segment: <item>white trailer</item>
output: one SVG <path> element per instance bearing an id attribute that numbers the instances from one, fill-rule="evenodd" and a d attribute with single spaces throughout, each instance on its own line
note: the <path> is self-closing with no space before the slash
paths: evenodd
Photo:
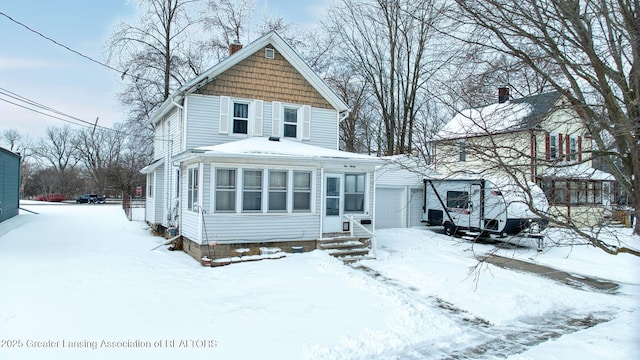
<path id="1" fill-rule="evenodd" d="M 538 249 L 542 248 L 542 237 L 539 232 L 547 226 L 547 221 L 540 218 L 528 207 L 531 202 L 536 210 L 544 212 L 548 211 L 548 203 L 544 193 L 538 186 L 532 183 L 526 184 L 528 190 L 505 179 L 496 179 L 490 180 L 485 177 L 479 178 L 428 178 L 424 180 L 424 204 L 423 221 L 432 226 L 443 226 L 446 235 L 454 235 L 460 232 L 473 232 L 485 235 L 494 234 L 502 237 L 512 235 L 538 238 Z"/>

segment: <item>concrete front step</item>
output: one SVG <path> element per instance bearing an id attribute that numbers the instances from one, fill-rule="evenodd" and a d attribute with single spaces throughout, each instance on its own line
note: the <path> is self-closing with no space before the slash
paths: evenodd
<path id="1" fill-rule="evenodd" d="M 337 249 L 335 250 L 342 249 L 350 249 L 361 248 L 366 247 L 366 245 L 359 241 L 355 240 L 350 240 L 352 241 L 330 242 L 322 243 L 319 245 L 321 249 L 326 250 Z"/>
<path id="2" fill-rule="evenodd" d="M 333 256 L 338 258 L 347 257 L 364 256 L 369 254 L 369 249 L 367 248 L 359 248 L 357 249 L 336 249 L 328 250 L 328 253 Z"/>

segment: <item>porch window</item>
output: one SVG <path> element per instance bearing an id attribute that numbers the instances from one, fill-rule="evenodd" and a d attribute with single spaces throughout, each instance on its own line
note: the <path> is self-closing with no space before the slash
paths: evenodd
<path id="1" fill-rule="evenodd" d="M 258 212 L 262 210 L 262 170 L 243 170 L 243 211 L 254 212 Z"/>
<path id="2" fill-rule="evenodd" d="M 199 177 L 199 172 L 198 168 L 194 167 L 188 169 L 188 180 L 187 207 L 189 211 L 198 211 L 198 199 L 199 183 L 198 185 Z"/>
<path id="3" fill-rule="evenodd" d="M 156 172 L 152 172 L 147 175 L 147 197 L 149 198 L 153 198 L 154 191 L 155 173 Z"/>
<path id="4" fill-rule="evenodd" d="M 297 109 L 291 108 L 284 108 L 284 137 L 288 137 L 297 138 Z"/>
<path id="5" fill-rule="evenodd" d="M 566 204 L 567 202 L 567 183 L 564 181 L 557 181 L 555 182 L 554 183 L 554 194 L 553 203 L 556 204 Z"/>
<path id="6" fill-rule="evenodd" d="M 305 171 L 293 171 L 293 212 L 311 211 L 311 172 Z"/>
<path id="7" fill-rule="evenodd" d="M 365 179 L 365 174 L 346 174 L 345 177 L 345 209 L 344 207 L 345 212 L 363 212 L 364 210 Z"/>
<path id="8" fill-rule="evenodd" d="M 215 212 L 235 212 L 236 206 L 235 207 L 236 199 L 236 169 L 216 169 L 215 207 Z"/>
<path id="9" fill-rule="evenodd" d="M 268 201 L 269 199 L 268 210 L 271 211 L 287 211 L 287 171 L 271 170 L 269 172 L 269 188 Z"/>
<path id="10" fill-rule="evenodd" d="M 248 104 L 244 103 L 234 103 L 233 110 L 233 134 L 248 134 L 248 123 L 249 119 L 248 110 Z"/>

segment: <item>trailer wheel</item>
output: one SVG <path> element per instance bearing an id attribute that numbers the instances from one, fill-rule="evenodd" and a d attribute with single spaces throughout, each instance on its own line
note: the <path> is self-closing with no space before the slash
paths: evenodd
<path id="1" fill-rule="evenodd" d="M 455 236 L 457 233 L 457 227 L 453 224 L 449 222 L 446 222 L 444 225 L 444 233 L 448 236 Z"/>

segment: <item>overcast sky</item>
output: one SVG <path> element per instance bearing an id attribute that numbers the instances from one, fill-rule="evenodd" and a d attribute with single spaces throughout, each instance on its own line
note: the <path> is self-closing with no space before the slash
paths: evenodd
<path id="1" fill-rule="evenodd" d="M 98 125 L 110 127 L 114 123 L 123 121 L 124 112 L 120 107 L 115 96 L 121 85 L 120 75 L 109 70 L 53 43 L 26 29 L 0 14 L 0 130 L 14 129 L 35 139 L 43 135 L 47 126 L 62 126 L 65 122 L 21 108 L 5 101 L 25 104 L 5 95 L 10 92 L 92 123 L 99 117 Z M 120 19 L 132 24 L 136 18 L 134 2 L 123 0 L 22 0 L 18 1 L 0 0 L 0 11 L 48 37 L 96 60 L 103 61 L 102 46 L 116 24 Z M 310 25 L 317 23 L 322 8 L 328 0 L 255 0 L 260 15 L 266 6 L 270 13 L 285 17 L 288 21 Z"/>

